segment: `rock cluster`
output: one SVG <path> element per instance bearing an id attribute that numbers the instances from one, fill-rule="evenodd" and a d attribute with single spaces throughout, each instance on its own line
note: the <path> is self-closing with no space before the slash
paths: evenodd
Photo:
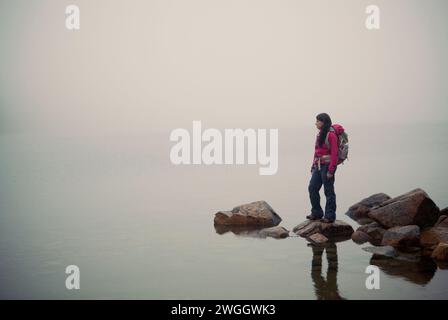
<path id="1" fill-rule="evenodd" d="M 430 256 L 437 261 L 448 261 L 448 208 L 441 210 L 423 189 L 417 188 L 394 198 L 382 193 L 375 194 L 351 206 L 346 214 L 361 225 L 352 235 L 352 240 L 359 244 L 368 242 L 375 247 L 365 248 L 364 249 L 375 254 L 377 258 L 381 256 L 391 257 L 404 256 L 410 252 L 425 256 Z"/>

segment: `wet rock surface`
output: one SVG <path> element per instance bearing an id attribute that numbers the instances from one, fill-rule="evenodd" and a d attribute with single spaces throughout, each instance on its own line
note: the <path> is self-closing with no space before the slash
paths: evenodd
<path id="1" fill-rule="evenodd" d="M 238 206 L 234 208 L 230 211 L 220 211 L 215 214 L 214 223 L 216 225 L 228 225 L 251 226 L 265 226 L 269 227 L 278 225 L 282 220 L 279 216 L 266 201 L 258 201 Z"/>
<path id="2" fill-rule="evenodd" d="M 370 218 L 386 228 L 390 228 L 400 226 L 417 225 L 421 228 L 433 226 L 436 222 L 440 215 L 440 210 L 428 195 L 426 192 L 418 188 L 396 197 L 383 202 L 378 206 L 369 211 L 368 216 Z"/>
<path id="3" fill-rule="evenodd" d="M 326 237 L 331 240 L 335 240 L 350 239 L 352 234 L 354 231 L 351 225 L 343 221 L 337 220 L 332 223 L 324 223 L 320 221 L 316 220 L 307 220 L 293 228 L 293 232 L 302 237 L 308 238 L 314 234 L 320 233 Z"/>

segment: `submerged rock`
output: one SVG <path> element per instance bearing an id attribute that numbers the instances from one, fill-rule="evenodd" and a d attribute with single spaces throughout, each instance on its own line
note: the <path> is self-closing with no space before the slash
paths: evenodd
<path id="1" fill-rule="evenodd" d="M 351 206 L 345 214 L 360 224 L 366 224 L 374 221 L 370 218 L 369 218 L 368 214 L 372 208 L 378 206 L 382 203 L 392 198 L 384 193 L 378 193 L 370 196 Z"/>
<path id="2" fill-rule="evenodd" d="M 368 212 L 368 217 L 379 223 L 386 228 L 390 228 L 398 226 L 417 225 L 421 228 L 432 226 L 435 224 L 440 214 L 440 210 L 424 191 L 418 188 L 394 198 L 388 200 L 382 203 Z"/>
<path id="3" fill-rule="evenodd" d="M 267 202 L 263 201 L 257 201 L 251 203 L 238 206 L 234 208 L 230 211 L 220 211 L 215 214 L 214 223 L 216 225 L 222 225 L 267 226 L 269 227 L 278 225 L 282 220 L 280 217 L 272 208 Z"/>
<path id="4" fill-rule="evenodd" d="M 385 246 L 389 245 L 395 247 L 411 247 L 419 245 L 420 235 L 420 228 L 416 225 L 408 225 L 410 226 L 398 227 L 394 227 L 387 230 L 384 234 L 381 244 Z"/>
<path id="5" fill-rule="evenodd" d="M 317 220 L 307 220 L 293 228 L 293 232 L 302 237 L 308 238 L 314 234 L 320 233 L 329 239 L 334 240 L 350 239 L 351 236 L 354 231 L 352 227 L 348 224 L 342 221 L 338 220 L 332 223 L 324 223 Z"/>
<path id="6" fill-rule="evenodd" d="M 289 236 L 289 232 L 286 228 L 279 226 L 275 226 L 273 227 L 261 229 L 259 233 L 261 237 L 270 237 L 279 239 L 281 238 L 285 238 Z"/>

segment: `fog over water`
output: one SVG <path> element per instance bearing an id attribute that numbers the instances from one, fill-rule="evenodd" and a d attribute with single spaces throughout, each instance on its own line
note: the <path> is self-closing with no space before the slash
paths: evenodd
<path id="1" fill-rule="evenodd" d="M 214 212 L 257 200 L 266 200 L 282 218 L 281 225 L 290 230 L 309 214 L 308 186 L 316 129 L 314 125 L 316 113 L 325 112 L 346 128 L 350 139 L 350 159 L 336 170 L 337 217 L 357 227 L 356 223 L 344 215 L 349 206 L 378 191 L 395 196 L 418 187 L 423 188 L 441 209 L 447 207 L 447 91 L 448 21 L 444 18 L 448 8 L 446 1 L 375 1 L 381 10 L 381 30 L 369 31 L 364 26 L 366 1 L 233 0 L 143 1 L 76 1 L 81 11 L 81 29 L 75 33 L 65 29 L 65 7 L 73 1 L 0 1 L 0 256 L 0 298 L 43 298 L 230 299 L 298 299 L 339 298 L 356 299 L 447 298 L 448 272 L 429 260 L 380 266 L 381 290 L 365 289 L 366 269 L 372 256 L 350 240 L 316 250 L 299 236 L 280 240 L 242 236 L 229 232 L 219 235 L 213 224 Z M 278 129 L 278 172 L 268 177 L 259 174 L 259 165 L 172 165 L 170 133 L 180 127 L 192 132 L 193 120 L 200 120 L 204 129 Z M 80 267 L 81 291 L 65 289 L 65 266 L 74 264 Z M 322 273 L 311 266 L 322 257 Z"/>

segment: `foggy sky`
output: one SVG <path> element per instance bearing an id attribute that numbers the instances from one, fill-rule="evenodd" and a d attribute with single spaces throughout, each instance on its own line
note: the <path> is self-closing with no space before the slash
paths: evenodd
<path id="1" fill-rule="evenodd" d="M 0 132 L 14 132 L 132 130 L 190 128 L 193 120 L 201 120 L 205 127 L 242 128 L 254 127 L 263 128 L 290 127 L 313 123 L 316 113 L 328 112 L 336 123 L 421 123 L 446 122 L 448 97 L 447 82 L 448 31 L 447 1 L 420 1 L 402 0 L 389 1 L 243 0 L 84 0 L 38 0 L 0 0 Z M 75 32 L 65 29 L 65 7 L 70 4 L 78 4 L 81 12 L 81 30 Z M 365 6 L 375 4 L 381 8 L 381 30 L 370 31 L 365 28 Z"/>

